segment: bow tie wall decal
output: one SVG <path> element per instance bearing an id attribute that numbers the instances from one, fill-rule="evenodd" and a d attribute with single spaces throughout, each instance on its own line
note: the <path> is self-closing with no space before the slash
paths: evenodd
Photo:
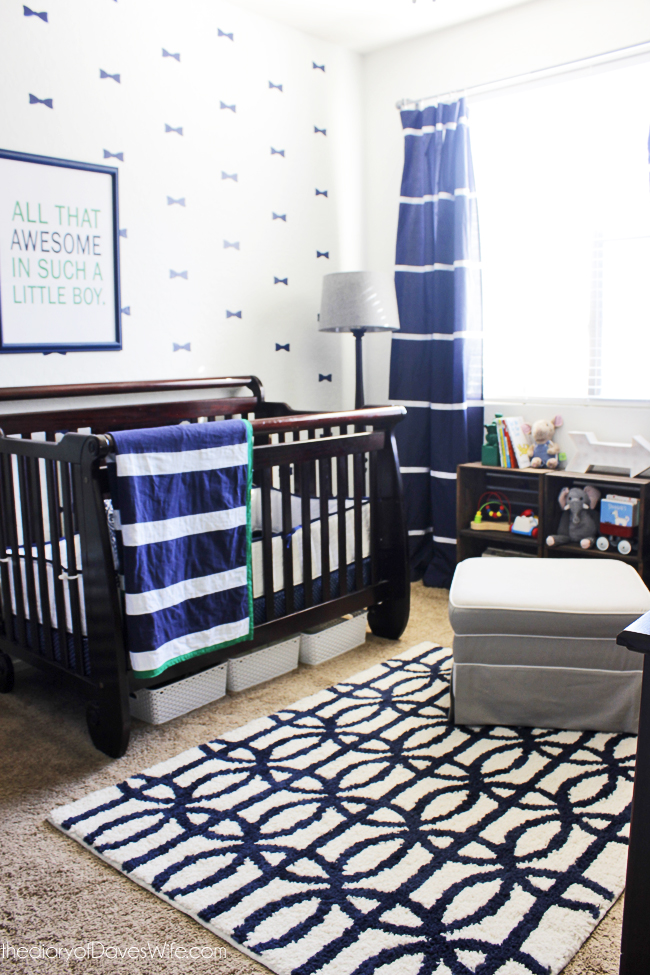
<path id="1" fill-rule="evenodd" d="M 323 191 L 316 188 L 315 193 L 316 196 L 321 195 L 327 197 L 328 197 L 328 192 L 327 190 Z"/>
<path id="2" fill-rule="evenodd" d="M 185 207 L 186 205 L 186 198 L 182 198 L 176 199 L 167 196 L 167 205 L 170 206 L 176 204 Z"/>
<path id="3" fill-rule="evenodd" d="M 322 375 L 324 374 L 319 374 L 319 382 L 325 381 L 332 382 L 332 374 Z"/>
<path id="4" fill-rule="evenodd" d="M 280 215 L 273 212 L 272 217 L 273 220 L 281 220 L 285 222 L 287 221 L 287 215 L 285 214 Z"/>
<path id="5" fill-rule="evenodd" d="M 232 248 L 235 249 L 240 250 L 240 242 L 230 242 L 226 240 L 223 241 L 224 249 Z"/>
<path id="6" fill-rule="evenodd" d="M 238 317 L 241 321 L 242 317 L 242 313 L 241 310 L 240 310 L 236 312 L 232 312 L 228 310 L 226 310 L 226 318 L 228 319 L 232 317 Z"/>
<path id="7" fill-rule="evenodd" d="M 275 352 L 283 350 L 290 352 L 290 344 L 288 343 L 284 345 L 277 343 L 275 345 Z"/>
<path id="8" fill-rule="evenodd" d="M 238 180 L 238 174 L 229 174 L 223 171 L 222 170 L 221 176 L 222 180 L 229 179 L 230 179 L 237 182 Z"/>
<path id="9" fill-rule="evenodd" d="M 281 84 L 274 84 L 273 82 L 269 81 L 269 88 L 272 89 L 276 89 L 280 91 L 281 92 L 283 92 L 283 85 Z"/>
<path id="10" fill-rule="evenodd" d="M 189 342 L 185 344 L 178 344 L 174 342 L 173 345 L 173 352 L 176 352 L 180 350 L 185 350 L 189 352 L 191 351 L 191 343 Z"/>
<path id="11" fill-rule="evenodd" d="M 108 73 L 102 69 L 100 69 L 100 80 L 109 78 L 113 80 L 118 83 L 121 83 L 120 78 L 120 73 L 112 74 Z"/>
<path id="12" fill-rule="evenodd" d="M 51 109 L 53 109 L 53 98 L 39 99 L 34 95 L 30 93 L 29 96 L 29 104 L 42 104 Z"/>
<path id="13" fill-rule="evenodd" d="M 172 132 L 174 132 L 183 137 L 183 126 L 175 128 L 170 126 L 165 122 L 165 134 Z"/>
<path id="14" fill-rule="evenodd" d="M 329 252 L 321 252 L 317 250 L 317 259 L 323 257 L 329 259 Z"/>
<path id="15" fill-rule="evenodd" d="M 119 236 L 122 237 L 127 238 L 127 229 L 123 228 L 124 229 L 119 229 Z"/>
<path id="16" fill-rule="evenodd" d="M 234 104 L 232 105 L 228 105 L 222 101 L 220 101 L 220 109 L 228 109 L 232 111 L 234 113 L 236 113 L 236 105 Z"/>
<path id="17" fill-rule="evenodd" d="M 288 286 L 288 278 L 281 279 L 277 277 L 274 277 L 274 284 L 283 284 Z"/>
<path id="18" fill-rule="evenodd" d="M 163 48 L 162 51 L 162 58 L 173 58 L 180 62 L 180 53 L 171 53 Z"/>
<path id="19" fill-rule="evenodd" d="M 131 315 L 131 311 L 130 306 L 126 306 L 126 307 L 121 309 L 121 314 L 130 316 Z"/>
<path id="20" fill-rule="evenodd" d="M 285 150 L 278 150 L 272 147 L 271 148 L 271 155 L 277 154 L 283 157 L 285 157 Z"/>
<path id="21" fill-rule="evenodd" d="M 323 128 L 324 129 L 318 128 L 318 127 L 314 125 L 314 133 L 317 134 L 319 133 L 324 135 L 325 137 L 327 134 L 327 130 Z"/>
<path id="22" fill-rule="evenodd" d="M 110 151 L 103 149 L 103 159 L 114 158 L 120 161 L 124 161 L 124 156 L 123 152 L 114 153 L 108 152 Z"/>
<path id="23" fill-rule="evenodd" d="M 323 71 L 321 72 L 325 72 L 325 65 L 319 65 L 312 61 L 313 69 L 317 69 Z"/>
<path id="24" fill-rule="evenodd" d="M 219 27 L 218 30 L 218 37 L 224 37 L 229 39 L 234 42 L 234 35 L 233 33 L 229 33 L 223 32 Z"/>
<path id="25" fill-rule="evenodd" d="M 31 10 L 28 6 L 23 6 L 24 17 L 34 16 L 39 18 L 43 21 L 47 23 L 48 21 L 48 16 L 47 12 L 38 12 Z"/>
<path id="26" fill-rule="evenodd" d="M 169 275 L 171 279 L 178 277 L 188 280 L 188 272 L 187 270 L 180 272 L 175 271 L 170 269 Z"/>

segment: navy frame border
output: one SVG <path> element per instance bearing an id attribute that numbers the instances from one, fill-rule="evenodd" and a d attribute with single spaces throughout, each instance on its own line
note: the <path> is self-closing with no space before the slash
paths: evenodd
<path id="1" fill-rule="evenodd" d="M 42 354 L 93 351 L 122 351 L 120 284 L 118 192 L 118 169 L 114 167 L 0 149 L 0 159 L 6 159 L 94 172 L 110 176 L 112 188 L 113 244 L 115 319 L 115 341 L 108 343 L 55 343 L 51 344 L 5 345 L 2 330 L 2 309 L 0 300 L 0 354 L 27 353 L 38 353 Z"/>

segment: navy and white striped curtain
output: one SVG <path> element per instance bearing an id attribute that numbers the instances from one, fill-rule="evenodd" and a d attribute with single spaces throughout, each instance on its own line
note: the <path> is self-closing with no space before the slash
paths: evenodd
<path id="1" fill-rule="evenodd" d="M 483 433 L 481 332 L 482 320 L 478 216 L 465 101 L 401 112 L 405 141 L 405 161 L 401 192 L 395 276 L 401 331 L 393 333 L 390 380 L 390 399 L 409 408 L 406 419 L 396 428 L 401 469 L 403 475 L 413 575 L 431 586 L 449 586 L 456 559 L 456 468 L 459 463 L 479 459 Z"/>

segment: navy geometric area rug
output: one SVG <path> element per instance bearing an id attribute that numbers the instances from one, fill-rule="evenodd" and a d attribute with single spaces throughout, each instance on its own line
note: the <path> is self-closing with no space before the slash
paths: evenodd
<path id="1" fill-rule="evenodd" d="M 449 727 L 446 720 L 451 652 L 425 644 L 281 711 L 168 760 L 128 780 L 53 811 L 51 822 L 125 875 L 200 922 L 206 928 L 281 975 L 556 975 L 568 962 L 623 889 L 636 738 L 631 735 L 526 729 Z"/>

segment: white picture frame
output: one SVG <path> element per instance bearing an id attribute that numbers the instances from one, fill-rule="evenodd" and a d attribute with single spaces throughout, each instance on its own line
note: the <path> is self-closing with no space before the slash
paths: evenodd
<path id="1" fill-rule="evenodd" d="M 122 349 L 119 271 L 118 174 L 116 168 L 9 151 L 0 149 L 0 353 L 39 353 L 118 350 Z"/>

